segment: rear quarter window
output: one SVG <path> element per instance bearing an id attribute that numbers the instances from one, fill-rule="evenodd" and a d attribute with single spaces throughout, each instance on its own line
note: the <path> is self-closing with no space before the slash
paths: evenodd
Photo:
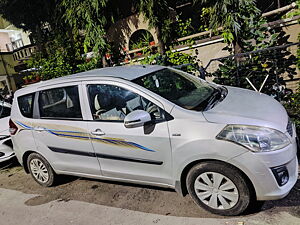
<path id="1" fill-rule="evenodd" d="M 18 103 L 20 111 L 23 116 L 28 118 L 32 118 L 33 114 L 33 106 L 34 98 L 35 94 L 33 93 L 30 94 L 18 97 Z"/>

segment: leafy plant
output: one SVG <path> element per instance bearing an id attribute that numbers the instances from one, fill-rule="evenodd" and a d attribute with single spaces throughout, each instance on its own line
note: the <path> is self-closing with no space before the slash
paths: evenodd
<path id="1" fill-rule="evenodd" d="M 249 20 L 243 24 L 243 31 L 239 41 L 241 49 L 245 52 L 255 52 L 255 53 L 240 55 L 234 55 L 234 46 L 230 45 L 225 48 L 227 50 L 231 53 L 231 57 L 220 60 L 220 65 L 218 70 L 211 74 L 211 75 L 215 77 L 214 82 L 246 88 L 252 89 L 252 87 L 247 80 L 248 79 L 252 82 L 258 90 L 268 75 L 268 77 L 261 92 L 274 96 L 279 100 L 283 100 L 287 98 L 287 92 L 278 91 L 285 85 L 282 75 L 286 75 L 292 78 L 296 73 L 294 66 L 296 59 L 287 48 L 275 48 L 283 45 L 288 44 L 288 37 L 282 28 L 270 28 L 266 25 L 266 20 L 259 17 L 253 17 L 253 21 Z M 267 49 L 272 47 L 276 49 L 271 50 Z"/>
<path id="2" fill-rule="evenodd" d="M 292 10 L 286 14 L 282 17 L 282 18 L 286 19 L 284 18 L 290 18 L 300 15 L 300 0 L 296 0 L 295 3 L 296 1 L 296 8 Z"/>
<path id="3" fill-rule="evenodd" d="M 166 55 L 162 55 L 158 53 L 145 57 L 142 61 L 139 62 L 142 64 L 154 64 L 167 66 L 171 66 L 187 64 L 191 64 L 191 65 L 186 67 L 186 71 L 191 72 L 195 72 L 196 70 L 195 64 L 196 65 L 197 65 L 197 61 L 196 57 L 186 53 L 178 52 L 166 51 Z"/>
<path id="4" fill-rule="evenodd" d="M 37 52 L 33 57 L 26 61 L 27 67 L 30 68 L 34 68 L 38 70 L 32 74 L 36 75 L 38 73 L 41 77 L 42 80 L 46 80 L 67 75 L 71 74 L 76 71 L 76 61 L 67 49 L 68 49 L 68 42 L 63 42 L 64 38 L 63 40 L 58 38 L 47 44 L 46 53 Z M 61 46 L 65 45 L 65 47 Z"/>
<path id="5" fill-rule="evenodd" d="M 212 1 L 206 0 L 194 0 L 195 3 L 200 3 L 210 8 L 210 28 L 214 30 L 220 27 L 223 27 L 222 34 L 225 42 L 233 45 L 233 49 L 235 54 L 242 52 L 242 45 L 241 40 L 243 39 L 243 35 L 248 26 L 253 24 L 256 19 L 260 16 L 260 11 L 255 4 L 255 0 L 245 0 L 241 1 L 233 0 L 229 0 L 225 1 L 221 0 Z"/>
<path id="6" fill-rule="evenodd" d="M 183 21 L 182 19 L 178 18 L 177 19 L 176 24 L 177 22 L 176 32 L 178 37 L 183 37 L 193 34 L 195 31 L 192 25 L 192 19 L 190 18 L 186 19 L 188 20 Z"/>
<path id="7" fill-rule="evenodd" d="M 290 101 L 286 102 L 284 105 L 289 114 L 296 126 L 297 131 L 297 135 L 299 138 L 300 134 L 300 83 L 298 89 L 296 93 L 292 95 Z"/>

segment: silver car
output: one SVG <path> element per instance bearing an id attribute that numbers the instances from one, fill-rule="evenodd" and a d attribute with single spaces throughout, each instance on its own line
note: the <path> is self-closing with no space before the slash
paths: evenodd
<path id="1" fill-rule="evenodd" d="M 181 195 L 190 194 L 195 203 L 211 212 L 224 215 L 239 215 L 258 201 L 279 199 L 285 197 L 296 183 L 298 170 L 297 149 L 295 128 L 282 105 L 269 96 L 248 90 L 232 87 L 227 87 L 207 82 L 187 73 L 172 68 L 159 66 L 125 66 L 99 69 L 34 84 L 16 92 L 12 108 L 10 127 L 15 152 L 19 161 L 38 183 L 44 186 L 50 186 L 54 184 L 58 175 L 63 174 L 102 179 L 161 186 L 174 188 Z"/>
<path id="2" fill-rule="evenodd" d="M 9 118 L 11 110 L 11 106 L 10 104 L 0 100 L 0 169 L 5 168 L 12 163 L 13 158 L 14 160 L 15 155 L 13 151 L 12 144 L 9 131 Z"/>

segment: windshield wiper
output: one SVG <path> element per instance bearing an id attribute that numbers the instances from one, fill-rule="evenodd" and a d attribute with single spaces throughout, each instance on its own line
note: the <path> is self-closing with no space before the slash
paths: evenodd
<path id="1" fill-rule="evenodd" d="M 208 102 L 206 107 L 205 110 L 205 111 L 210 109 L 214 107 L 216 104 L 220 102 L 226 97 L 227 93 L 227 89 L 223 87 L 217 87 L 214 92 L 211 96 L 207 101 Z"/>

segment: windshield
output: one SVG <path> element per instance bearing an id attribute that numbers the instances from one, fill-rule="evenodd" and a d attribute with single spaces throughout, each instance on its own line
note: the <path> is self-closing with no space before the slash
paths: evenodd
<path id="1" fill-rule="evenodd" d="M 200 111 L 205 109 L 207 105 L 207 102 L 215 91 L 216 89 L 209 84 L 192 75 L 190 75 L 182 71 L 169 68 L 166 68 L 161 70 L 151 73 L 139 78 L 133 80 L 133 82 L 157 94 L 178 105 L 186 109 Z"/>

